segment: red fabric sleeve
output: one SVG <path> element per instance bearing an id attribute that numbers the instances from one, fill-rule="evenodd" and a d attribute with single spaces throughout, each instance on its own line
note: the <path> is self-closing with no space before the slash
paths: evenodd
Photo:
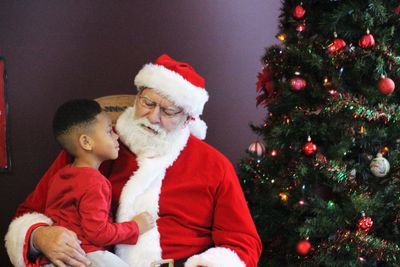
<path id="1" fill-rule="evenodd" d="M 246 201 L 237 176 L 233 166 L 228 162 L 225 171 L 225 176 L 222 181 L 217 190 L 216 199 L 217 197 L 214 218 L 212 236 L 216 247 L 225 247 L 231 249 L 236 252 L 246 265 L 248 267 L 256 267 L 261 253 L 261 242 L 255 226 L 250 214 Z"/>
<path id="2" fill-rule="evenodd" d="M 46 205 L 46 198 L 49 182 L 51 177 L 60 169 L 69 163 L 71 160 L 67 153 L 65 151 L 61 151 L 61 152 L 53 163 L 40 180 L 34 191 L 20 204 L 17 210 L 16 217 L 20 216 L 25 213 L 30 212 L 37 211 L 35 212 L 43 213 Z"/>
<path id="3" fill-rule="evenodd" d="M 45 208 L 47 191 L 49 181 L 53 174 L 68 163 L 70 159 L 66 152 L 62 151 L 47 171 L 42 177 L 35 189 L 19 206 L 16 213 L 15 218 L 20 216 L 26 213 L 32 212 L 36 212 L 43 213 Z M 23 257 L 25 262 L 27 266 L 39 266 L 37 262 L 33 263 L 29 262 L 27 255 L 29 247 L 29 240 L 31 232 L 36 228 L 42 225 L 47 225 L 45 224 L 33 224 L 29 229 L 26 234 L 25 239 L 23 250 Z"/>
<path id="4" fill-rule="evenodd" d="M 40 265 L 40 258 L 36 258 L 35 262 L 33 262 L 33 263 L 29 261 L 27 256 L 28 254 L 30 238 L 31 233 L 37 228 L 41 226 L 47 226 L 47 224 L 43 223 L 38 223 L 33 225 L 29 228 L 25 237 L 24 248 L 23 247 L 24 255 L 24 261 L 27 267 L 39 267 Z"/>
<path id="5" fill-rule="evenodd" d="M 117 244 L 136 244 L 139 235 L 139 231 L 137 223 L 133 221 L 118 223 L 111 223 L 109 212 L 111 197 L 111 189 L 109 184 L 105 183 L 100 183 L 101 179 L 97 179 L 99 182 L 90 186 L 80 201 L 79 210 L 81 218 L 81 226 L 87 240 L 88 240 L 95 245 L 104 247 Z"/>
<path id="6" fill-rule="evenodd" d="M 42 177 L 39 182 L 35 189 L 19 206 L 16 213 L 15 217 L 19 217 L 25 213 L 31 212 L 35 212 L 44 213 L 45 206 L 48 187 L 49 182 L 51 177 L 60 169 L 70 163 L 71 159 L 65 151 L 62 151 L 50 167 Z"/>

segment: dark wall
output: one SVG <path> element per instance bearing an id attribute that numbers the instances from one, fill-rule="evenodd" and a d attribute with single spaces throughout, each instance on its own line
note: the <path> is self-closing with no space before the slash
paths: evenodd
<path id="1" fill-rule="evenodd" d="M 239 0 L 171 1 L 55 1 L 48 0 L 24 1 L 1 0 L 0 5 L 0 55 L 7 58 L 10 139 L 13 167 L 12 173 L 0 174 L 1 184 L 0 200 L 2 213 L 0 227 L 0 234 L 3 238 L 17 206 L 32 190 L 59 150 L 51 135 L 51 118 L 57 106 L 68 99 L 78 97 L 93 98 L 109 94 L 134 93 L 133 78 L 142 65 L 153 60 L 164 51 L 179 60 L 190 62 L 206 78 L 210 99 L 206 105 L 203 117 L 209 128 L 206 140 L 225 154 L 236 164 L 248 146 L 256 137 L 248 127 L 250 122 L 262 123 L 265 110 L 255 108 L 255 86 L 257 72 L 261 69 L 260 58 L 265 47 L 276 42 L 277 22 L 280 0 L 261 0 L 243 1 Z M 0 246 L 0 266 L 10 266 L 4 247 Z"/>

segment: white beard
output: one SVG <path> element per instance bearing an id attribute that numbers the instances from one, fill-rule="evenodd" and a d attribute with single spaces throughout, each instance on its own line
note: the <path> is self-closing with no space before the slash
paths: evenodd
<path id="1" fill-rule="evenodd" d="M 129 107 L 118 118 L 116 125 L 116 131 L 119 135 L 122 142 L 129 147 L 132 152 L 141 157 L 151 158 L 165 155 L 175 148 L 181 142 L 180 140 L 188 136 L 188 127 L 182 123 L 174 130 L 169 132 L 157 125 L 150 123 L 147 118 L 135 118 L 134 113 L 134 107 Z M 143 128 L 143 125 L 150 128 L 156 132 L 154 133 Z"/>

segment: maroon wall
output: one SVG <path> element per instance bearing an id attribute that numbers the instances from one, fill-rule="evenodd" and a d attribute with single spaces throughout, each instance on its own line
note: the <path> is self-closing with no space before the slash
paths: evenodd
<path id="1" fill-rule="evenodd" d="M 263 0 L 244 1 L 236 0 L 216 1 L 212 0 L 198 1 L 53 1 L 49 0 L 25 1 L 2 0 L 0 4 L 0 55 L 7 58 L 10 139 L 13 167 L 12 173 L 0 174 L 1 186 L 0 200 L 2 213 L 0 227 L 0 235 L 3 237 L 17 206 L 34 187 L 40 177 L 58 153 L 58 148 L 52 137 L 50 124 L 53 113 L 58 105 L 69 98 L 80 97 L 93 98 L 104 95 L 134 92 L 133 77 L 140 67 L 165 52 L 180 60 L 191 62 L 206 79 L 211 100 L 206 104 L 203 118 L 209 126 L 207 141 L 223 152 L 236 164 L 250 143 L 256 138 L 248 126 L 250 122 L 261 123 L 265 110 L 255 108 L 255 90 L 256 76 L 261 67 L 260 58 L 266 46 L 276 43 L 277 20 L 280 4 L 279 0 Z M 0 249 L 0 266 L 10 266 L 4 249 Z"/>

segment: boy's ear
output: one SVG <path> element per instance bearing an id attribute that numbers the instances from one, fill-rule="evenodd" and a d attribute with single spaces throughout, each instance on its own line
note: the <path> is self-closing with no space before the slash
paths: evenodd
<path id="1" fill-rule="evenodd" d="M 92 138 L 90 138 L 90 136 L 83 134 L 79 136 L 79 145 L 80 145 L 82 149 L 89 151 L 92 150 L 93 142 Z"/>

